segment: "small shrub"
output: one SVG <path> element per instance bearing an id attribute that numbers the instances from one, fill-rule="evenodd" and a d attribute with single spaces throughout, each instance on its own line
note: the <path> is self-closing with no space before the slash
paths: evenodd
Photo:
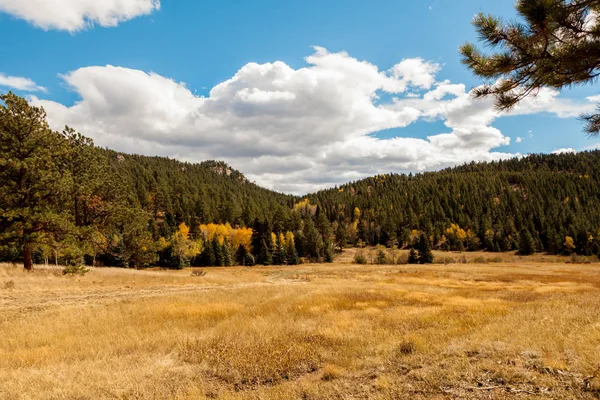
<path id="1" fill-rule="evenodd" d="M 406 340 L 399 345 L 397 351 L 402 355 L 409 355 L 414 353 L 416 349 L 416 346 L 413 340 Z"/>
<path id="2" fill-rule="evenodd" d="M 404 265 L 408 264 L 408 255 L 407 253 L 404 253 L 400 254 L 397 260 L 397 264 Z"/>
<path id="3" fill-rule="evenodd" d="M 70 276 L 78 275 L 83 276 L 90 271 L 86 268 L 85 267 L 84 265 L 72 265 L 66 267 L 62 270 L 63 275 L 72 275 Z"/>
<path id="4" fill-rule="evenodd" d="M 377 264 L 383 265 L 381 264 L 388 264 L 388 260 L 386 255 L 384 251 L 380 249 L 377 252 L 376 258 Z"/>
<path id="5" fill-rule="evenodd" d="M 503 262 L 503 259 L 501 257 L 495 256 L 497 257 L 489 258 L 488 257 L 487 262 L 490 263 L 498 263 Z"/>
<path id="6" fill-rule="evenodd" d="M 445 257 L 441 260 L 441 264 L 442 263 L 446 265 L 447 264 L 452 264 L 456 262 L 456 260 L 452 257 Z"/>
<path id="7" fill-rule="evenodd" d="M 367 259 L 363 253 L 361 252 L 363 251 L 360 251 L 356 253 L 354 257 L 354 263 L 364 265 L 368 263 Z"/>
<path id="8" fill-rule="evenodd" d="M 478 264 L 486 263 L 486 259 L 485 258 L 480 256 L 481 257 L 476 257 L 474 260 L 475 263 L 480 263 Z"/>
<path id="9" fill-rule="evenodd" d="M 205 271 L 201 269 L 195 269 L 191 272 L 191 276 L 196 277 L 201 277 L 206 275 L 206 271 Z"/>
<path id="10" fill-rule="evenodd" d="M 459 257 L 458 261 L 459 263 L 463 263 L 464 264 L 468 263 L 468 261 L 465 255 L 463 254 Z"/>
<path id="11" fill-rule="evenodd" d="M 6 289 L 14 289 L 15 285 L 15 282 L 12 280 L 8 280 L 10 281 L 5 282 L 4 287 Z"/>
<path id="12" fill-rule="evenodd" d="M 249 253 L 244 256 L 244 265 L 247 266 L 254 266 L 255 264 L 255 259 L 253 255 Z"/>

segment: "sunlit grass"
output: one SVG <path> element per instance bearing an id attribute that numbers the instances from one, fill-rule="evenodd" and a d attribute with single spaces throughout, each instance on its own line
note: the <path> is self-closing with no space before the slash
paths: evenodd
<path id="1" fill-rule="evenodd" d="M 204 276 L 192 276 L 191 271 L 140 271 L 116 269 L 94 269 L 85 277 L 64 277 L 57 268 L 41 268 L 30 274 L 9 265 L 0 266 L 0 398 L 20 399 L 41 398 L 191 398 L 332 399 L 343 398 L 521 398 L 528 395 L 543 398 L 598 398 L 600 386 L 600 265 L 565 264 L 554 260 L 521 259 L 503 255 L 503 262 L 415 266 L 359 266 L 342 263 L 288 267 L 210 268 Z"/>

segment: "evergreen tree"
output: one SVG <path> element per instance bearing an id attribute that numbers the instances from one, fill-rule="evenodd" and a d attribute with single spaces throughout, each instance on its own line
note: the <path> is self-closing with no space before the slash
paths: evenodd
<path id="1" fill-rule="evenodd" d="M 411 248 L 409 252 L 408 261 L 409 264 L 418 264 L 419 262 L 419 256 L 417 252 L 414 248 Z"/>
<path id="2" fill-rule="evenodd" d="M 286 263 L 286 253 L 285 249 L 284 244 L 281 239 L 282 235 L 277 235 L 276 243 L 272 258 L 273 262 L 273 265 L 282 265 Z"/>
<path id="3" fill-rule="evenodd" d="M 265 265 L 271 265 L 272 263 L 272 255 L 266 242 L 265 239 L 262 239 L 258 250 L 258 256 L 256 261 L 258 264 Z"/>
<path id="4" fill-rule="evenodd" d="M 478 76 L 496 81 L 494 84 L 487 84 L 475 90 L 476 96 L 494 96 L 498 109 L 505 110 L 511 108 L 530 94 L 536 94 L 541 88 L 548 87 L 556 89 L 594 81 L 600 73 L 600 19 L 596 17 L 600 7 L 600 0 L 546 0 L 542 1 L 518 0 L 515 8 L 525 22 L 503 23 L 500 19 L 481 13 L 476 16 L 473 23 L 479 35 L 487 46 L 499 50 L 494 54 L 484 55 L 469 42 L 460 48 L 464 63 Z M 587 122 L 586 129 L 590 134 L 598 134 L 600 130 L 600 113 L 583 116 Z"/>
<path id="5" fill-rule="evenodd" d="M 337 226 L 335 233 L 335 241 L 338 248 L 340 252 L 342 252 L 344 247 L 345 246 L 348 239 L 348 233 L 346 225 L 342 222 L 340 222 Z"/>
<path id="6" fill-rule="evenodd" d="M 221 266 L 222 264 L 223 257 L 222 256 L 222 250 L 221 245 L 216 235 L 214 235 L 212 240 L 211 241 L 210 264 L 212 266 Z"/>
<path id="7" fill-rule="evenodd" d="M 225 240 L 222 246 L 222 260 L 221 265 L 224 266 L 232 266 L 233 264 L 232 258 L 231 256 L 231 252 L 228 244 Z"/>
<path id="8" fill-rule="evenodd" d="M 293 236 L 288 240 L 286 244 L 286 263 L 289 265 L 296 265 L 300 263 L 300 261 L 297 250 L 296 251 L 295 242 Z"/>
<path id="9" fill-rule="evenodd" d="M 420 236 L 417 249 L 418 249 L 418 263 L 422 264 L 426 264 L 433 263 L 433 253 L 432 253 L 430 241 L 428 237 L 424 232 Z"/>
<path id="10" fill-rule="evenodd" d="M 246 264 L 246 256 L 248 253 L 244 245 L 240 244 L 235 254 L 235 261 L 237 265 L 240 265 L 245 266 Z"/>
<path id="11" fill-rule="evenodd" d="M 523 229 L 520 234 L 519 239 L 519 245 L 518 254 L 523 255 L 531 255 L 535 253 L 535 243 L 533 238 L 531 234 L 527 229 Z"/>
<path id="12" fill-rule="evenodd" d="M 329 238 L 328 238 L 323 241 L 323 258 L 325 263 L 332 263 L 334 258 L 334 251 L 333 244 Z"/>
<path id="13" fill-rule="evenodd" d="M 5 104 L 0 104 L 0 241 L 21 249 L 25 270 L 33 270 L 33 246 L 46 242 L 51 243 L 53 239 L 70 232 L 74 222 L 68 210 L 64 205 L 71 190 L 71 180 L 66 167 L 69 150 L 65 138 L 48 127 L 44 110 L 29 105 L 26 100 L 11 93 L 0 95 L 0 100 Z"/>

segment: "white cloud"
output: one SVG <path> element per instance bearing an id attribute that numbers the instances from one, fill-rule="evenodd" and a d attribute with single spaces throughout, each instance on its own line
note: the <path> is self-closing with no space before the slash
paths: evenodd
<path id="1" fill-rule="evenodd" d="M 493 160 L 519 155 L 494 151 L 510 143 L 510 139 L 490 124 L 500 116 L 490 100 L 475 100 L 463 85 L 434 79 L 439 66 L 419 59 L 408 59 L 385 71 L 370 63 L 353 58 L 345 53 L 332 53 L 317 47 L 304 68 L 294 69 L 281 62 L 245 65 L 231 78 L 213 87 L 207 97 L 198 97 L 184 84 L 153 73 L 112 66 L 81 68 L 62 77 L 82 99 L 71 107 L 33 97 L 34 104 L 45 106 L 51 126 L 58 129 L 68 124 L 94 139 L 97 144 L 129 152 L 169 156 L 190 161 L 221 158 L 260 184 L 285 192 L 302 193 L 380 173 L 432 170 L 473 160 Z M 397 136 L 387 140 L 370 135 L 381 130 L 404 127 L 419 120 L 442 120 L 448 129 L 425 139 Z M 524 102 L 513 114 L 525 114 L 550 110 L 560 116 L 570 115 L 572 103 L 559 98 L 552 92 Z"/>
<path id="2" fill-rule="evenodd" d="M 47 92 L 46 88 L 39 86 L 33 81 L 31 79 L 22 77 L 8 76 L 0 73 L 0 86 L 7 87 L 13 89 L 32 92 L 37 91 Z"/>
<path id="3" fill-rule="evenodd" d="M 523 139 L 522 137 L 517 137 L 515 141 L 517 143 L 521 143 Z"/>
<path id="4" fill-rule="evenodd" d="M 577 150 L 572 148 L 559 148 L 561 149 L 557 149 L 551 152 L 551 154 L 558 154 L 573 153 L 577 153 Z"/>
<path id="5" fill-rule="evenodd" d="M 50 29 L 63 30 L 71 32 L 76 32 L 97 24 L 104 27 L 113 27 L 124 21 L 143 15 L 147 15 L 160 8 L 160 0 L 0 0 L 0 11 L 14 16 L 46 30 Z"/>

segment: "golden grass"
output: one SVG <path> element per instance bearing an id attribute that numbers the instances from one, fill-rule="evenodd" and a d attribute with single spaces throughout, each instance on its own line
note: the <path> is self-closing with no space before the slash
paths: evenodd
<path id="1" fill-rule="evenodd" d="M 64 277 L 57 268 L 41 268 L 30 274 L 8 264 L 0 267 L 0 398 L 15 399 L 247 399 L 311 399 L 366 398 L 383 399 L 511 398 L 597 399 L 600 395 L 600 264 L 568 264 L 557 258 L 519 258 L 504 254 L 501 262 L 474 263 L 475 259 L 490 255 L 467 254 L 470 262 L 419 266 L 360 266 L 344 263 L 352 257 L 351 251 L 333 265 L 310 264 L 291 267 L 207 268 L 205 276 L 194 276 L 191 271 L 94 269 L 84 277 Z"/>

